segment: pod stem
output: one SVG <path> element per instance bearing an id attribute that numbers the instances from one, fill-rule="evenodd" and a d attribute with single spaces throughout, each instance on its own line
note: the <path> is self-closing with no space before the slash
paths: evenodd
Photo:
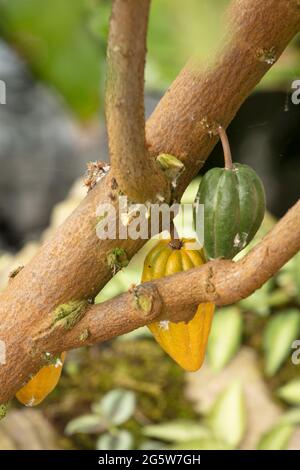
<path id="1" fill-rule="evenodd" d="M 176 229 L 173 220 L 171 220 L 170 225 L 170 235 L 171 239 L 169 243 L 169 245 L 172 249 L 176 250 L 180 250 L 182 248 L 183 244 L 181 240 L 176 237 Z"/>
<path id="2" fill-rule="evenodd" d="M 234 169 L 233 168 L 232 156 L 229 142 L 226 131 L 225 130 L 220 124 L 217 129 L 218 134 L 220 138 L 222 144 L 224 155 L 225 168 L 230 170 Z"/>

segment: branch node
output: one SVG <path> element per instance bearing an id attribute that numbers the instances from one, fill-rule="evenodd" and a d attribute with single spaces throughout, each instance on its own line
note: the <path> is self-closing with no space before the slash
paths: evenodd
<path id="1" fill-rule="evenodd" d="M 81 332 L 79 336 L 79 340 L 82 342 L 85 342 L 88 338 L 90 336 L 90 332 L 88 328 L 85 329 Z"/>
<path id="2" fill-rule="evenodd" d="M 185 166 L 182 161 L 175 157 L 175 156 L 168 154 L 163 153 L 159 155 L 158 156 L 156 160 L 159 165 L 161 169 L 169 180 L 173 180 L 178 178 L 184 170 Z"/>
<path id="3" fill-rule="evenodd" d="M 8 404 L 7 403 L 5 404 L 1 404 L 0 407 L 0 421 L 5 418 L 5 417 L 7 413 Z"/>
<path id="4" fill-rule="evenodd" d="M 108 266 L 109 266 L 112 271 L 114 276 L 119 270 L 120 270 L 124 267 L 125 267 L 129 264 L 129 260 L 126 251 L 122 248 L 116 247 L 108 252 L 106 256 Z"/>
<path id="5" fill-rule="evenodd" d="M 106 162 L 100 161 L 96 161 L 94 162 L 89 162 L 87 165 L 87 170 L 85 176 L 84 183 L 85 187 L 86 185 L 89 191 L 94 188 L 99 181 L 107 174 L 110 169 L 110 165 Z"/>
<path id="6" fill-rule="evenodd" d="M 81 320 L 90 304 L 89 304 L 88 300 L 82 299 L 84 300 L 72 300 L 67 303 L 58 306 L 55 310 L 53 315 L 53 319 L 52 326 L 56 327 L 59 326 L 63 326 L 67 330 L 71 329 Z"/>
<path id="7" fill-rule="evenodd" d="M 156 288 L 152 286 L 139 285 L 131 289 L 134 299 L 134 304 L 137 310 L 141 313 L 143 317 L 149 318 L 149 320 L 158 315 L 161 309 L 162 304 L 160 296 Z"/>
<path id="8" fill-rule="evenodd" d="M 260 62 L 263 62 L 269 64 L 267 65 L 272 65 L 276 62 L 277 58 L 277 52 L 275 46 L 268 48 L 260 48 L 256 50 L 256 56 Z"/>

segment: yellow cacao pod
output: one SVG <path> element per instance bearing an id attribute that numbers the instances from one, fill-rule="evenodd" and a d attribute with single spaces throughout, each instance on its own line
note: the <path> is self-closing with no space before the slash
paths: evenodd
<path id="1" fill-rule="evenodd" d="M 64 360 L 65 360 L 66 353 L 62 353 L 60 359 L 54 364 L 47 365 L 42 367 L 36 375 L 32 378 L 16 393 L 16 397 L 20 403 L 26 406 L 30 406 L 30 407 L 39 405 L 55 388 L 60 378 L 62 370 Z"/>
<path id="2" fill-rule="evenodd" d="M 198 307 L 193 318 L 188 322 L 183 322 L 175 323 L 167 321 L 156 322 L 149 325 L 149 328 L 160 345 L 182 368 L 188 371 L 195 371 L 200 368 L 204 360 L 206 347 L 214 312 L 214 303 L 202 303 Z M 188 249 L 188 244 L 195 243 L 195 240 L 189 239 L 183 239 L 174 243 L 169 240 L 160 240 L 149 253 L 145 259 L 142 277 L 142 282 L 146 282 L 183 271 L 196 267 L 201 266 L 204 262 L 202 251 L 199 249 L 194 250 Z"/>

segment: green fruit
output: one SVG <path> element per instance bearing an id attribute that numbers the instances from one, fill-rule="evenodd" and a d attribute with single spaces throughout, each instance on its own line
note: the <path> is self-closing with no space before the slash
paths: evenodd
<path id="1" fill-rule="evenodd" d="M 262 182 L 253 169 L 246 165 L 242 164 L 234 164 L 231 168 L 214 168 L 207 172 L 201 180 L 195 201 L 194 218 L 195 226 L 199 209 L 196 204 L 204 204 L 204 252 L 207 259 L 226 258 L 231 259 L 251 241 L 261 224 L 265 213 L 265 194 Z"/>

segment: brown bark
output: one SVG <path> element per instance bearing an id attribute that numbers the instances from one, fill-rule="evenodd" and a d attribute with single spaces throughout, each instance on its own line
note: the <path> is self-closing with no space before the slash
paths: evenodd
<path id="1" fill-rule="evenodd" d="M 33 340 L 34 346 L 42 351 L 49 350 L 54 353 L 60 352 L 62 345 L 64 349 L 70 349 L 86 344 L 109 340 L 115 336 L 125 333 L 156 320 L 186 321 L 190 320 L 200 303 L 207 302 L 213 302 L 220 306 L 235 303 L 248 296 L 261 286 L 270 278 L 293 256 L 300 250 L 300 199 L 265 237 L 245 256 L 237 262 L 226 260 L 218 260 L 207 263 L 200 267 L 142 284 L 134 289 L 101 304 L 94 305 L 89 308 L 84 317 L 73 329 L 67 332 L 54 328 L 50 331 L 35 333 Z M 136 300 L 140 296 L 149 297 L 148 310 L 144 311 L 137 307 Z M 80 339 L 80 334 L 86 330 L 89 334 L 85 340 Z"/>
<path id="2" fill-rule="evenodd" d="M 229 16 L 229 29 L 223 41 L 224 46 L 215 59 L 202 71 L 195 66 L 187 66 L 169 90 L 148 123 L 146 135 L 153 156 L 166 151 L 184 160 L 186 168 L 177 190 L 178 197 L 201 166 L 214 146 L 216 139 L 209 137 L 201 122 L 203 118 L 220 123 L 226 127 L 243 101 L 266 72 L 270 65 L 261 60 L 261 51 L 273 47 L 278 57 L 300 26 L 300 11 L 297 0 L 233 0 Z M 0 339 L 6 343 L 7 353 L 7 364 L 0 366 L 0 403 L 8 400 L 29 376 L 42 362 L 39 354 L 32 355 L 32 334 L 46 330 L 52 322 L 53 311 L 57 306 L 70 300 L 94 297 L 113 274 L 106 261 L 106 254 L 114 247 L 125 248 L 129 259 L 143 244 L 144 240 L 99 240 L 96 235 L 95 226 L 97 222 L 96 208 L 102 203 L 115 201 L 118 193 L 112 174 L 108 174 L 96 186 L 50 240 L 46 242 L 34 258 L 9 284 L 7 288 L 0 296 Z M 289 248 L 284 244 L 284 251 Z"/>
<path id="3" fill-rule="evenodd" d="M 155 161 L 150 159 L 146 148 L 145 133 L 144 98 L 144 73 L 147 29 L 150 0 L 114 0 L 110 26 L 107 56 L 106 116 L 109 141 L 109 148 L 112 170 L 122 192 L 135 202 L 155 201 L 158 193 L 168 197 L 168 184 Z M 151 181 L 151 185 L 144 184 L 147 179 Z"/>
<path id="4" fill-rule="evenodd" d="M 206 66 L 190 61 L 176 79 L 158 105 L 147 123 L 146 136 L 151 154 L 156 155 L 163 152 L 172 154 L 182 160 L 187 169 L 178 182 L 177 195 L 181 195 L 188 182 L 195 176 L 206 160 L 218 140 L 216 136 L 210 137 L 202 119 L 213 125 L 218 123 L 226 129 L 241 105 L 253 89 L 274 63 L 272 59 L 277 60 L 287 45 L 300 28 L 300 9 L 298 0 L 232 0 L 226 15 L 226 26 L 219 50 Z"/>

